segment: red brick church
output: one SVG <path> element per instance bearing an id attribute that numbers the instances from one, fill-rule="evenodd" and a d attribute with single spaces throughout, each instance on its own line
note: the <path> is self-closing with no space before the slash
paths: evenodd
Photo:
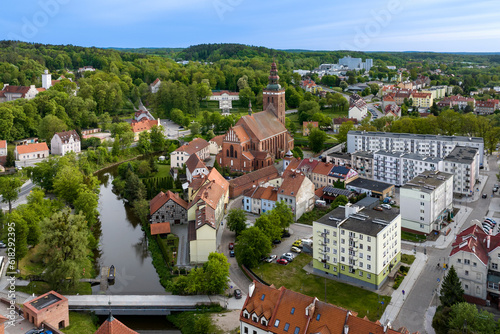
<path id="1" fill-rule="evenodd" d="M 288 151 L 293 149 L 293 139 L 285 126 L 285 90 L 279 84 L 279 78 L 276 63 L 273 62 L 271 68 L 269 79 L 269 83 L 263 91 L 263 107 L 264 111 L 253 113 L 250 104 L 248 115 L 241 117 L 239 121 L 225 134 L 222 145 L 222 149 L 217 156 L 217 160 L 222 167 L 230 167 L 230 170 L 248 172 L 267 166 L 272 165 L 275 159 L 283 157 Z"/>

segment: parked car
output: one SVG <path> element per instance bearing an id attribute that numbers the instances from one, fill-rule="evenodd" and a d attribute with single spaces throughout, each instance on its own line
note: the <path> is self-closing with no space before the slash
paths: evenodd
<path id="1" fill-rule="evenodd" d="M 379 206 L 375 207 L 373 207 L 373 210 L 379 211 L 383 211 L 383 208 Z"/>
<path id="2" fill-rule="evenodd" d="M 483 200 L 485 198 L 487 198 L 487 194 L 483 193 L 482 196 Z"/>
<path id="3" fill-rule="evenodd" d="M 291 236 L 289 232 L 287 231 L 283 231 L 282 236 L 282 238 L 287 238 Z"/>
<path id="4" fill-rule="evenodd" d="M 279 259 L 275 262 L 278 264 L 287 265 L 288 263 L 288 261 L 286 259 L 282 258 Z"/>
<path id="5" fill-rule="evenodd" d="M 283 259 L 290 263 L 291 261 L 292 263 L 293 259 L 292 257 L 285 256 L 281 256 L 280 259 Z"/>
<path id="6" fill-rule="evenodd" d="M 233 250 L 234 248 L 234 243 L 229 243 L 229 250 Z"/>
<path id="7" fill-rule="evenodd" d="M 301 248 L 303 247 L 302 244 L 302 240 L 299 239 L 299 240 L 294 241 L 294 242 L 292 246 L 299 247 L 297 248 Z"/>
<path id="8" fill-rule="evenodd" d="M 235 257 L 235 253 L 234 250 L 230 250 L 229 254 L 231 258 L 232 257 Z"/>
<path id="9" fill-rule="evenodd" d="M 387 204 L 381 204 L 381 208 L 382 207 L 389 210 L 392 208 L 391 205 Z"/>
<path id="10" fill-rule="evenodd" d="M 235 299 L 240 299 L 242 298 L 242 294 L 240 289 L 235 289 L 234 291 L 234 295 Z"/>
<path id="11" fill-rule="evenodd" d="M 269 257 L 265 258 L 265 261 L 269 263 L 270 263 L 276 259 L 278 257 L 275 255 L 270 255 Z"/>
<path id="12" fill-rule="evenodd" d="M 301 249 L 297 247 L 293 246 L 292 245 L 291 250 L 292 252 L 297 253 L 301 253 Z"/>
<path id="13" fill-rule="evenodd" d="M 24 334 L 39 334 L 43 332 L 45 330 L 41 329 L 34 328 L 34 329 L 29 330 Z"/>
<path id="14" fill-rule="evenodd" d="M 273 244 L 275 244 L 276 245 L 281 243 L 281 240 L 277 239 L 275 239 L 274 241 L 273 239 Z"/>
<path id="15" fill-rule="evenodd" d="M 493 190 L 493 192 L 497 192 L 499 188 L 498 187 L 494 187 Z"/>
<path id="16" fill-rule="evenodd" d="M 5 243 L 1 242 L 0 243 L 0 248 L 7 248 L 7 245 Z"/>

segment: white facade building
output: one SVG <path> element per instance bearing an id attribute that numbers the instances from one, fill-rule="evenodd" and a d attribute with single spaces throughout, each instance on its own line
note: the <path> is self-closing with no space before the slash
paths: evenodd
<path id="1" fill-rule="evenodd" d="M 63 156 L 69 152 L 81 153 L 81 143 L 80 138 L 78 134 L 74 129 L 70 131 L 60 132 L 54 135 L 51 140 L 51 153 L 54 155 L 59 155 Z"/>
<path id="2" fill-rule="evenodd" d="M 402 227 L 406 229 L 420 233 L 428 234 L 435 230 L 440 230 L 443 222 L 448 218 L 448 213 L 452 211 L 453 193 L 453 174 L 436 171 L 424 171 L 423 173 L 404 185 L 400 190 L 400 204 L 402 216 Z"/>
<path id="3" fill-rule="evenodd" d="M 479 149 L 479 164 L 482 165 L 484 156 L 484 142 L 483 138 L 475 137 L 451 136 L 425 135 L 402 133 L 375 132 L 359 131 L 349 131 L 347 138 L 347 152 L 352 153 L 358 151 L 368 151 L 373 152 L 381 150 L 414 153 L 422 155 L 443 158 L 452 152 L 455 146 L 473 147 Z"/>
<path id="4" fill-rule="evenodd" d="M 42 88 L 43 88 L 47 90 L 52 86 L 52 82 L 51 75 L 48 71 L 47 68 L 42 75 Z"/>
<path id="5" fill-rule="evenodd" d="M 471 195 L 475 190 L 474 188 L 479 176 L 479 153 L 477 148 L 472 148 L 457 146 L 448 156 L 444 158 L 444 172 L 448 172 L 454 174 L 454 192 L 462 194 Z"/>

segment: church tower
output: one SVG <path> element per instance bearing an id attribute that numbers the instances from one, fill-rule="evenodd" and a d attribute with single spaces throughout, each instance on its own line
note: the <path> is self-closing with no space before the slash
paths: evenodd
<path id="1" fill-rule="evenodd" d="M 269 82 L 267 86 L 263 91 L 263 109 L 267 111 L 269 107 L 275 115 L 282 124 L 285 125 L 285 90 L 281 87 L 279 83 L 279 79 L 277 67 L 275 62 L 273 61 L 269 77 Z"/>

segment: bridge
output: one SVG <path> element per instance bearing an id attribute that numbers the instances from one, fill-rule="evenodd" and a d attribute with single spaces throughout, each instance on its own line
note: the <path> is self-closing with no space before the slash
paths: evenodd
<path id="1" fill-rule="evenodd" d="M 77 295 L 75 296 L 66 296 L 68 299 L 70 311 L 81 311 L 94 312 L 98 315 L 107 315 L 110 311 L 115 315 L 168 315 L 172 312 L 179 311 L 193 311 L 205 305 L 209 305 L 215 303 L 224 307 L 226 302 L 226 298 L 219 296 L 212 296 L 202 295 L 190 296 L 168 295 Z"/>

